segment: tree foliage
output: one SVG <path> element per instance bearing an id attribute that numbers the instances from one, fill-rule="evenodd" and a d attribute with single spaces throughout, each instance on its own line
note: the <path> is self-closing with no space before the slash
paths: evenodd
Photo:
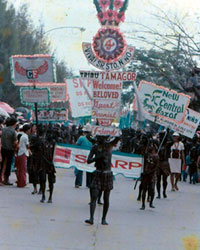
<path id="1" fill-rule="evenodd" d="M 3 80 L 0 84 L 0 99 L 10 104 L 10 105 L 17 106 L 21 105 L 19 95 L 19 87 L 15 87 L 11 82 L 10 68 L 9 61 L 10 56 L 20 54 L 24 54 L 30 55 L 42 53 L 43 54 L 49 53 L 49 44 L 46 42 L 42 25 L 36 30 L 33 25 L 28 18 L 27 5 L 23 5 L 19 12 L 16 12 L 13 6 L 8 7 L 6 1 L 0 0 L 0 64 L 3 65 L 3 71 L 0 73 Z M 67 69 L 63 62 L 59 63 L 57 61 L 57 78 L 59 82 L 63 82 L 68 73 Z"/>
<path id="2" fill-rule="evenodd" d="M 170 16 L 157 7 L 157 14 L 153 14 L 152 17 L 159 24 L 158 28 L 146 25 L 143 23 L 131 23 L 135 27 L 133 40 L 143 42 L 141 43 L 149 49 L 137 49 L 134 58 L 128 68 L 130 70 L 137 72 L 137 84 L 142 80 L 150 81 L 160 85 L 165 86 L 171 89 L 175 89 L 179 92 L 183 92 L 191 96 L 191 107 L 199 111 L 200 107 L 198 91 L 196 88 L 194 79 L 191 79 L 193 70 L 197 64 L 197 59 L 196 55 L 198 55 L 200 51 L 199 34 L 193 28 L 193 33 L 186 25 L 191 19 L 188 15 L 181 19 L 177 16 L 179 15 Z M 124 95 L 124 102 L 130 101 L 131 97 L 128 91 Z M 125 86 L 129 86 L 128 82 Z"/>

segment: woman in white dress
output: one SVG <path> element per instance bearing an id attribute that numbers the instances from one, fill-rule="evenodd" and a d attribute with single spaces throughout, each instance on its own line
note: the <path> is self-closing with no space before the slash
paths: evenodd
<path id="1" fill-rule="evenodd" d="M 173 135 L 173 140 L 174 142 L 172 146 L 171 147 L 171 151 L 169 161 L 171 173 L 171 179 L 172 191 L 179 190 L 177 184 L 180 178 L 181 172 L 181 168 L 182 164 L 185 165 L 185 159 L 184 148 L 184 144 L 180 141 L 179 140 L 179 135 L 176 131 Z M 175 176 L 175 180 L 174 182 L 174 178 Z"/>

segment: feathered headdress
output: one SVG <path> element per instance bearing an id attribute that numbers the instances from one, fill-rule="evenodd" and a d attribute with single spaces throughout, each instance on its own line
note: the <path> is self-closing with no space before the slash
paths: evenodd
<path id="1" fill-rule="evenodd" d="M 125 11 L 127 10 L 128 4 L 128 0 L 93 0 L 96 7 L 98 13 L 97 15 L 98 19 L 102 26 L 117 26 L 122 22 L 124 22 L 125 18 Z"/>

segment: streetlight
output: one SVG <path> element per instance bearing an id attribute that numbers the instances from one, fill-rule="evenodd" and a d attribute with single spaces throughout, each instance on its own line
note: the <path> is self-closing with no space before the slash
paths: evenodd
<path id="1" fill-rule="evenodd" d="M 39 44 L 39 54 L 41 50 L 41 46 L 42 38 L 43 38 L 42 36 L 46 35 L 48 33 L 56 30 L 67 29 L 76 29 L 80 30 L 81 33 L 85 31 L 86 29 L 87 28 L 76 26 L 63 26 L 59 27 L 56 27 L 48 30 L 41 34 L 41 38 Z"/>
<path id="2" fill-rule="evenodd" d="M 77 29 L 81 31 L 82 32 L 84 32 L 86 29 L 84 27 L 72 26 L 65 26 L 61 27 L 56 27 L 46 31 L 46 32 L 43 33 L 43 35 L 44 35 L 52 31 L 62 29 Z"/>

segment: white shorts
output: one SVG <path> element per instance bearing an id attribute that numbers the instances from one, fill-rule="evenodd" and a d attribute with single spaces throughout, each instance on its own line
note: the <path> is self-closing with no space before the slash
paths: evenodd
<path id="1" fill-rule="evenodd" d="M 171 173 L 181 173 L 181 161 L 182 163 L 181 159 L 168 158 L 170 159 L 168 160 L 169 162 Z"/>

